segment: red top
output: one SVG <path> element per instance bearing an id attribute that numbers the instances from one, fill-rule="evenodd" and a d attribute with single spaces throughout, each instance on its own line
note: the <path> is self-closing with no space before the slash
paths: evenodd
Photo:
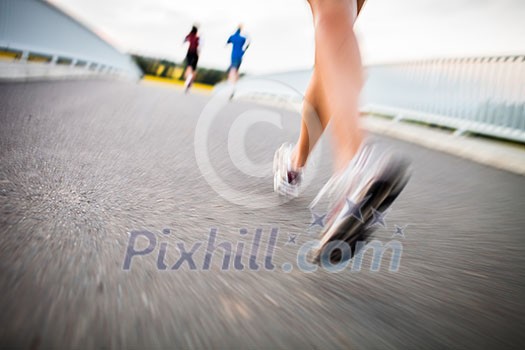
<path id="1" fill-rule="evenodd" d="M 199 42 L 199 38 L 196 33 L 195 35 L 191 33 L 186 36 L 185 41 L 189 42 L 188 54 L 189 53 L 197 53 L 198 51 Z"/>

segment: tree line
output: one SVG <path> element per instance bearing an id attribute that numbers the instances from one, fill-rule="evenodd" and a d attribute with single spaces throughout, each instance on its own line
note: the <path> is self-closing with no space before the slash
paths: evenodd
<path id="1" fill-rule="evenodd" d="M 185 66 L 183 63 L 179 64 L 169 60 L 149 57 L 133 54 L 132 57 L 139 67 L 144 75 L 149 75 L 173 79 L 184 80 L 184 70 Z M 195 82 L 211 85 L 214 85 L 227 78 L 227 72 L 221 70 L 202 68 L 198 67 Z"/>

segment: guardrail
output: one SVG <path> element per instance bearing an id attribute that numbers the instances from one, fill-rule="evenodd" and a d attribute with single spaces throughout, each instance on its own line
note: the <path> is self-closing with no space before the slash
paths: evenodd
<path id="1" fill-rule="evenodd" d="M 525 143 L 525 55 L 481 57 L 439 59 L 393 64 L 366 66 L 367 79 L 363 92 L 361 110 L 366 113 L 385 115 L 396 121 L 407 120 L 436 125 L 454 130 L 456 134 L 473 133 Z M 311 72 L 310 70 L 260 76 L 248 77 L 241 79 L 236 89 L 239 95 L 252 95 L 252 98 L 267 102 L 273 99 L 282 107 L 290 103 L 295 106 L 303 97 Z M 219 83 L 217 90 L 228 85 Z"/>
<path id="2" fill-rule="evenodd" d="M 84 26 L 62 11 L 47 2 L 38 0 L 0 0 L 0 78 L 28 78 L 45 76 L 50 77 L 65 75 L 79 76 L 104 75 L 136 79 L 142 74 L 129 55 L 121 53 Z"/>
<path id="3" fill-rule="evenodd" d="M 525 142 L 525 56 L 513 56 L 484 57 L 441 59 L 398 64 L 372 66 L 368 68 L 368 78 L 363 94 L 364 106 L 362 111 L 390 116 L 397 120 L 408 120 L 437 125 L 455 130 L 455 134 L 474 133 L 521 142 Z"/>
<path id="4" fill-rule="evenodd" d="M 44 54 L 30 50 L 24 51 L 19 51 L 0 47 L 0 79 L 22 79 L 41 78 L 45 77 L 49 78 L 64 77 L 82 77 L 100 75 L 118 77 L 128 77 L 129 73 L 119 68 L 102 63 L 84 60 L 79 58 L 63 56 L 56 54 Z"/>

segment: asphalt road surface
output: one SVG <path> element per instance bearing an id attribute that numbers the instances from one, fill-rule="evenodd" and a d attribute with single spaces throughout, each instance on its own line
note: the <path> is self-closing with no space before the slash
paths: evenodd
<path id="1" fill-rule="evenodd" d="M 353 348 L 362 349 L 525 348 L 525 178 L 407 143 L 376 136 L 384 147 L 395 148 L 413 158 L 413 178 L 373 237 L 385 247 L 394 242 L 402 251 L 397 272 L 388 270 L 395 254 L 384 253 L 379 271 L 371 271 L 372 252 L 366 255 L 360 270 L 351 264 L 336 274 L 322 268 L 308 274 L 297 262 L 298 252 L 318 234 L 307 205 L 330 175 L 329 144 L 325 139 L 307 176 L 310 183 L 300 198 L 286 203 L 272 193 L 271 163 L 273 152 L 283 141 L 291 141 L 298 135 L 298 114 L 235 100 L 228 103 L 200 94 L 185 95 L 174 87 L 102 81 L 73 81 L 0 84 L 0 346 L 31 349 L 181 348 Z M 207 267 L 206 253 L 210 232 L 216 232 L 216 248 Z M 227 270 L 221 269 L 228 244 L 234 252 Z M 281 118 L 282 128 L 262 120 L 269 116 Z M 126 270 L 126 253 L 144 252 L 131 258 Z M 240 121 L 260 121 L 243 129 Z M 195 144 L 194 135 L 198 124 L 200 137 Z"/>

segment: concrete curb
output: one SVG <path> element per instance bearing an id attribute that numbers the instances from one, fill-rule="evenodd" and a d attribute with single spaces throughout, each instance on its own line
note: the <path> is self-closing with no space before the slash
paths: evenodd
<path id="1" fill-rule="evenodd" d="M 11 62 L 4 62 L 0 61 L 0 81 L 5 82 L 26 82 L 46 80 L 90 79 L 101 78 L 124 80 L 129 81 L 134 79 L 124 74 L 103 72 L 96 70 L 91 70 L 85 67 L 78 67 L 55 65 L 47 63 L 31 62 L 33 63 L 25 63 L 17 61 Z"/>
<path id="2" fill-rule="evenodd" d="M 496 140 L 475 138 L 464 136 L 456 136 L 449 132 L 424 126 L 405 123 L 368 115 L 363 118 L 363 126 L 369 131 L 373 133 L 389 136 L 398 139 L 450 154 L 482 164 L 515 173 L 521 175 L 525 175 L 525 146 Z"/>

